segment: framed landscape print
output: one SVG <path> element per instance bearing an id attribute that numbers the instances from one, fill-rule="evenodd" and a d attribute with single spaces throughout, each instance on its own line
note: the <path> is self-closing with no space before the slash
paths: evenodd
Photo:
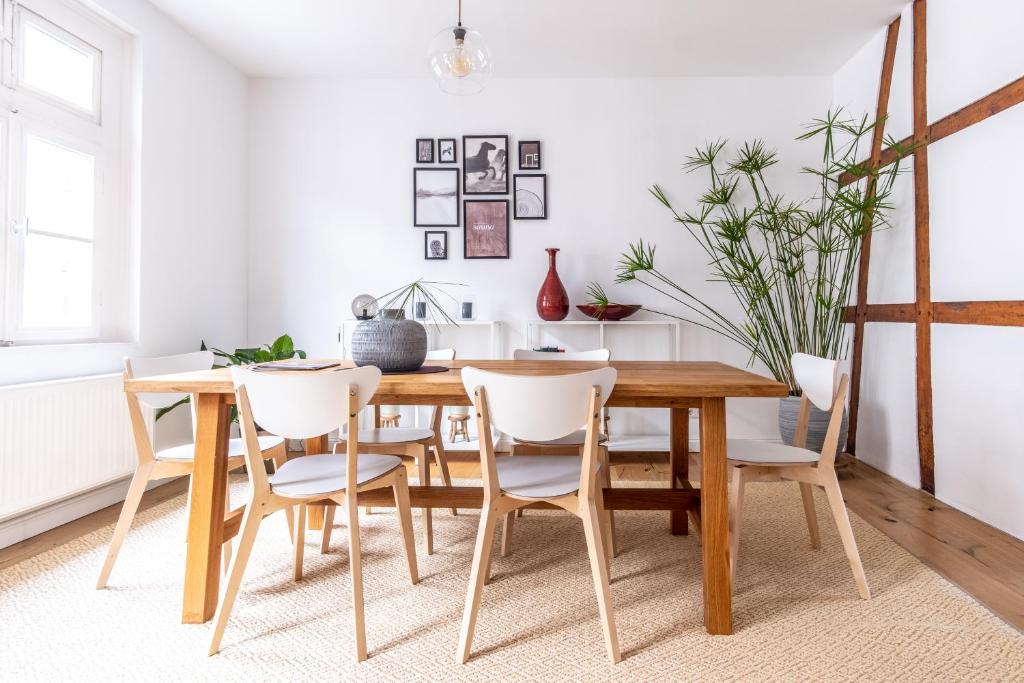
<path id="1" fill-rule="evenodd" d="M 434 139 L 416 139 L 416 163 L 434 163 Z"/>
<path id="2" fill-rule="evenodd" d="M 463 191 L 466 195 L 477 194 L 508 194 L 507 164 L 508 148 L 508 135 L 496 135 L 484 136 L 472 135 L 463 137 Z"/>
<path id="3" fill-rule="evenodd" d="M 438 161 L 442 164 L 452 164 L 457 163 L 457 145 L 455 139 L 438 139 Z"/>
<path id="4" fill-rule="evenodd" d="M 464 200 L 465 227 L 464 232 L 464 259 L 509 259 L 509 200 L 503 200 Z"/>
<path id="5" fill-rule="evenodd" d="M 425 168 L 414 168 L 414 227 L 457 227 L 459 223 L 459 169 Z"/>
<path id="6" fill-rule="evenodd" d="M 427 260 L 445 260 L 448 256 L 448 235 L 447 231 L 426 231 L 424 234 L 424 258 Z"/>
<path id="7" fill-rule="evenodd" d="M 520 170 L 541 170 L 541 160 L 540 141 L 520 141 L 518 144 L 518 150 L 519 166 Z"/>
<path id="8" fill-rule="evenodd" d="M 514 206 L 514 218 L 518 220 L 538 220 L 547 218 L 546 174 L 515 174 L 513 178 Z"/>

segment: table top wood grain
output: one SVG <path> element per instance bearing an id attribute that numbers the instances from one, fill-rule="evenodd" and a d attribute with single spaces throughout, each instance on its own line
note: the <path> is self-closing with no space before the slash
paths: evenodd
<path id="1" fill-rule="evenodd" d="M 447 372 L 424 374 L 385 374 L 372 403 L 398 403 L 410 405 L 471 405 L 461 382 L 461 368 L 469 366 L 497 372 L 524 375 L 552 375 L 576 373 L 609 366 L 617 369 L 618 377 L 608 405 L 614 407 L 699 407 L 700 398 L 783 397 L 789 393 L 784 384 L 748 371 L 717 362 L 699 361 L 613 361 L 608 363 L 575 361 L 469 360 L 446 362 L 431 361 L 431 365 L 444 365 L 451 369 Z M 125 390 L 129 392 L 168 392 L 234 394 L 229 369 L 219 368 L 207 370 L 125 380 Z M 333 372 L 337 368 L 319 371 L 276 371 L 275 374 L 308 374 L 312 372 Z M 353 367 L 346 360 L 341 367 Z"/>

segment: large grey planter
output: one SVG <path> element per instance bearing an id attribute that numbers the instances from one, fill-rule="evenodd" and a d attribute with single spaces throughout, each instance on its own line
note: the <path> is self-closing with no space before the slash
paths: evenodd
<path id="1" fill-rule="evenodd" d="M 418 370 L 423 364 L 426 357 L 428 343 L 426 330 L 420 323 L 404 319 L 404 310 L 390 310 L 383 312 L 383 317 L 361 322 L 354 328 L 351 345 L 353 362 L 358 366 L 374 365 L 384 372 L 408 372 Z"/>
<path id="2" fill-rule="evenodd" d="M 785 444 L 792 445 L 795 433 L 801 397 L 790 396 L 780 400 L 778 418 L 782 439 Z M 824 442 L 830 416 L 829 412 L 820 410 L 811 403 L 809 417 L 807 438 L 805 448 L 820 453 Z M 836 455 L 842 452 L 846 445 L 848 432 L 848 417 L 844 408 L 837 448 Z"/>

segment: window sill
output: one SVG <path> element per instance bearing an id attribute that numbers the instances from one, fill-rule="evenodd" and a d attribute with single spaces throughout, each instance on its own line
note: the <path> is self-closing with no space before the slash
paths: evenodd
<path id="1" fill-rule="evenodd" d="M 122 369 L 122 357 L 137 353 L 139 348 L 138 341 L 124 342 L 97 342 L 30 344 L 0 347 L 0 386 L 7 385 L 118 372 Z"/>

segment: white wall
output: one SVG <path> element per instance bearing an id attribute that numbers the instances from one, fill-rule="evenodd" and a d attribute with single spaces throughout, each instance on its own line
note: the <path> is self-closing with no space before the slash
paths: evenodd
<path id="1" fill-rule="evenodd" d="M 137 189 L 137 224 L 135 228 L 140 277 L 139 294 L 138 343 L 35 347 L 0 349 L 0 384 L 118 371 L 123 354 L 164 354 L 197 349 L 201 339 L 216 345 L 231 346 L 245 341 L 246 260 L 245 256 L 247 80 L 241 73 L 148 3 L 138 0 L 97 0 L 98 9 L 136 35 L 136 67 L 141 69 L 141 111 L 136 122 L 135 158 L 141 184 Z"/>
<path id="2" fill-rule="evenodd" d="M 932 348 L 936 497 L 1016 536 L 1024 539 L 1024 468 L 1024 329 L 938 325 L 933 327 Z M 929 147 L 932 294 L 935 301 L 1024 299 L 1024 281 L 1020 274 L 1019 256 L 1024 250 L 1024 232 L 1016 202 L 1024 176 L 1018 160 L 1024 152 L 1024 107 L 1018 106 Z M 1016 0 L 977 0 L 971 3 L 929 2 L 928 106 L 932 122 L 1022 76 L 1024 63 L 1019 37 L 1024 28 L 1024 6 Z M 912 325 L 871 323 L 867 325 L 857 456 L 912 485 L 919 486 L 914 363 L 914 333 Z M 914 301 L 912 174 L 909 168 L 898 187 L 893 229 L 877 233 L 873 241 L 869 293 L 869 303 L 904 303 Z M 834 76 L 835 101 L 859 111 L 874 110 L 884 37 L 884 30 Z M 911 133 L 911 15 L 904 13 L 893 82 L 892 113 L 887 131 L 899 139 Z"/>
<path id="3" fill-rule="evenodd" d="M 740 317 L 726 286 L 706 283 L 706 257 L 693 240 L 646 191 L 656 181 L 688 207 L 705 187 L 706 178 L 681 173 L 683 157 L 710 138 L 729 137 L 735 142 L 760 137 L 779 148 L 783 162 L 773 175 L 789 197 L 807 194 L 809 185 L 796 171 L 817 158 L 814 145 L 793 142 L 805 122 L 826 110 L 831 95 L 829 79 L 665 79 L 572 79 L 494 80 L 480 96 L 461 98 L 442 94 L 431 80 L 253 80 L 250 87 L 250 259 L 249 342 L 265 342 L 286 331 L 312 355 L 337 355 L 337 322 L 350 317 L 349 302 L 359 293 L 381 294 L 418 277 L 469 284 L 481 318 L 513 321 L 505 349 L 520 345 L 523 320 L 536 319 L 535 298 L 548 266 L 544 247 L 560 247 L 559 270 L 573 303 L 584 303 L 586 283 L 599 279 L 615 299 L 680 310 L 637 285 L 612 287 L 617 259 L 629 242 L 641 238 L 658 243 L 658 264 L 665 272 Z M 508 133 L 511 137 L 511 172 L 518 168 L 515 141 L 540 138 L 548 181 L 549 220 L 512 222 L 510 260 L 467 261 L 462 258 L 462 228 L 449 229 L 449 261 L 423 260 L 423 229 L 412 225 L 412 174 L 415 138 Z M 778 438 L 774 402 L 735 402 L 730 428 L 734 435 Z M 743 366 L 748 359 L 741 349 L 690 325 L 683 336 L 684 358 L 718 358 Z"/>

